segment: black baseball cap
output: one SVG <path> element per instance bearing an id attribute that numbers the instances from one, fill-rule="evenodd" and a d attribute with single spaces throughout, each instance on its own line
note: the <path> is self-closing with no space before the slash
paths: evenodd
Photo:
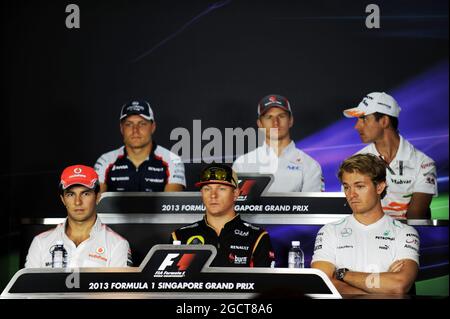
<path id="1" fill-rule="evenodd" d="M 214 163 L 209 165 L 203 169 L 200 175 L 200 181 L 195 184 L 196 187 L 200 187 L 207 184 L 222 184 L 231 186 L 237 189 L 238 185 L 238 177 L 235 171 L 230 167 L 226 165 Z"/>
<path id="2" fill-rule="evenodd" d="M 150 121 L 150 120 L 154 121 L 154 115 L 149 103 L 147 101 L 143 100 L 133 100 L 123 105 L 121 110 L 120 119 L 121 120 L 125 118 L 130 115 L 139 115 L 145 119 Z"/>
<path id="3" fill-rule="evenodd" d="M 277 107 L 282 109 L 290 113 L 292 113 L 290 104 L 288 100 L 284 97 L 280 95 L 275 94 L 271 94 L 266 96 L 260 100 L 258 104 L 257 113 L 258 113 L 258 117 L 262 115 L 266 112 L 271 108 L 273 107 Z"/>

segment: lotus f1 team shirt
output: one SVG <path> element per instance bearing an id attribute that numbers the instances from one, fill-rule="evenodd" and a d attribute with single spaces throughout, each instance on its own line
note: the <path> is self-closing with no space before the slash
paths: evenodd
<path id="1" fill-rule="evenodd" d="M 91 230 L 89 238 L 76 246 L 72 240 L 67 236 L 65 232 L 67 220 L 63 223 L 52 229 L 35 236 L 29 249 L 25 265 L 26 268 L 53 268 L 52 253 L 54 246 L 59 242 L 63 241 L 63 246 L 67 253 L 66 260 L 66 267 L 70 268 L 91 267 L 123 267 L 132 266 L 131 252 L 128 241 L 123 238 L 101 222 L 98 217 Z"/>
<path id="2" fill-rule="evenodd" d="M 214 245 L 217 249 L 217 255 L 210 266 L 221 267 L 275 267 L 275 258 L 269 235 L 264 229 L 255 226 L 241 220 L 240 216 L 236 214 L 235 218 L 228 222 L 221 231 L 218 237 L 216 231 L 206 222 L 206 215 L 203 220 L 197 222 L 181 228 L 172 233 L 172 240 L 179 240 L 183 244 L 209 244 Z"/>
<path id="3" fill-rule="evenodd" d="M 119 191 L 136 192 L 140 191 L 149 192 L 163 192 L 166 184 L 179 184 L 186 186 L 185 172 L 184 165 L 180 157 L 168 150 L 154 143 L 149 157 L 148 157 L 137 169 L 128 157 L 124 146 L 102 155 L 97 161 L 95 165 L 95 169 L 99 176 L 100 183 L 106 183 L 108 191 Z"/>
<path id="4" fill-rule="evenodd" d="M 268 190 L 270 192 L 317 192 L 324 191 L 324 185 L 321 167 L 319 163 L 307 154 L 296 147 L 293 141 L 282 151 L 279 157 L 274 150 L 264 142 L 264 144 L 253 151 L 243 155 L 236 159 L 233 165 L 233 169 L 238 173 L 248 173 L 273 174 L 273 181 Z"/>
<path id="5" fill-rule="evenodd" d="M 364 272 L 373 272 L 378 273 L 387 271 L 392 263 L 398 260 L 405 259 L 410 259 L 414 261 L 419 265 L 419 254 L 420 240 L 417 231 L 412 227 L 392 218 L 386 214 L 378 221 L 370 225 L 363 225 L 356 220 L 352 214 L 337 222 L 328 224 L 322 227 L 317 234 L 316 238 L 312 263 L 318 261 L 323 261 L 330 262 L 338 268 L 347 268 L 353 271 Z"/>
<path id="6" fill-rule="evenodd" d="M 399 148 L 395 157 L 386 170 L 387 195 L 382 199 L 382 205 L 384 212 L 393 217 L 399 219 L 406 219 L 408 207 L 413 193 L 425 193 L 437 196 L 438 191 L 437 186 L 437 179 L 435 162 L 429 157 L 422 152 L 418 150 L 400 135 L 400 141 Z M 372 143 L 356 153 L 370 153 L 380 157 L 374 143 Z"/>

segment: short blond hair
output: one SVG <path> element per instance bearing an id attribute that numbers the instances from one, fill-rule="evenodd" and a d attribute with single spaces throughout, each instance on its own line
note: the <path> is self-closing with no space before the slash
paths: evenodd
<path id="1" fill-rule="evenodd" d="M 364 154 L 357 154 L 350 157 L 343 161 L 340 166 L 338 173 L 338 178 L 342 184 L 342 177 L 344 172 L 351 173 L 356 172 L 360 173 L 369 177 L 375 185 L 377 185 L 382 182 L 386 182 L 386 163 L 381 158 L 369 153 Z M 387 185 L 380 195 L 382 199 L 386 195 L 387 189 Z"/>

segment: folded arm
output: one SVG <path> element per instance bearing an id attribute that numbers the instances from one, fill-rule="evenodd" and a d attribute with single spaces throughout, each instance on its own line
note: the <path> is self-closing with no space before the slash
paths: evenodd
<path id="1" fill-rule="evenodd" d="M 403 259 L 393 263 L 387 272 L 379 273 L 371 273 L 348 271 L 343 278 L 344 282 L 352 286 L 363 290 L 368 293 L 385 294 L 406 294 L 413 285 L 418 273 L 418 266 L 415 261 L 408 259 Z"/>
<path id="2" fill-rule="evenodd" d="M 311 268 L 313 268 L 321 270 L 329 277 L 333 284 L 339 292 L 341 294 L 367 294 L 367 292 L 362 289 L 353 286 L 345 282 L 338 280 L 334 277 L 335 269 L 335 265 L 329 262 L 323 261 L 318 261 L 311 264 Z"/>

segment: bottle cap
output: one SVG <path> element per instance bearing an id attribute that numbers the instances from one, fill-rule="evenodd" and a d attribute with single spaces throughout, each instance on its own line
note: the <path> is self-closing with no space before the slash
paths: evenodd
<path id="1" fill-rule="evenodd" d="M 293 241 L 291 242 L 292 246 L 297 247 L 295 246 L 300 246 L 300 241 Z"/>

